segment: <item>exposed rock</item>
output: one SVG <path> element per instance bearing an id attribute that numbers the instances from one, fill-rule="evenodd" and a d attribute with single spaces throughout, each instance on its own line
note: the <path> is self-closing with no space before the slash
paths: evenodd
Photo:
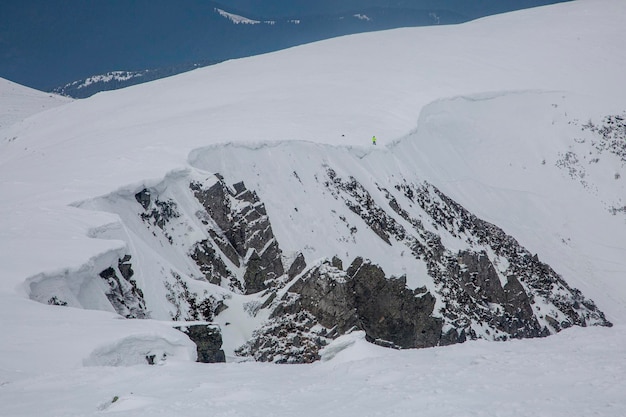
<path id="1" fill-rule="evenodd" d="M 318 324 L 316 318 L 306 311 L 296 311 L 294 295 L 286 295 L 283 299 L 279 308 L 268 322 L 254 332 L 252 339 L 235 352 L 238 356 L 249 356 L 260 362 L 272 362 L 284 364 L 310 363 L 320 359 L 319 350 L 328 344 L 329 339 L 325 337 L 327 330 Z"/>
<path id="2" fill-rule="evenodd" d="M 197 362 L 208 363 L 217 363 L 226 361 L 224 352 L 222 349 L 222 337 L 220 328 L 216 325 L 206 324 L 187 324 L 174 327 L 186 334 L 197 346 Z"/>
<path id="3" fill-rule="evenodd" d="M 288 271 L 287 274 L 290 280 L 292 279 L 301 273 L 306 268 L 306 264 L 304 256 L 302 253 L 298 253 L 297 257 L 295 259 L 290 266 Z"/>
<path id="4" fill-rule="evenodd" d="M 107 284 L 109 288 L 106 294 L 109 301 L 117 313 L 127 318 L 147 318 L 148 315 L 143 297 L 143 292 L 137 286 L 136 282 L 131 278 L 134 274 L 130 260 L 131 256 L 127 255 L 118 261 L 117 269 L 111 266 L 98 274 Z"/>
<path id="5" fill-rule="evenodd" d="M 222 300 L 217 300 L 213 295 L 207 295 L 201 296 L 195 292 L 192 292 L 183 278 L 173 270 L 171 274 L 174 281 L 165 281 L 164 285 L 167 291 L 166 300 L 175 308 L 174 312 L 170 312 L 171 320 L 194 321 L 200 320 L 211 321 L 217 313 L 225 308 Z"/>
<path id="6" fill-rule="evenodd" d="M 331 265 L 335 268 L 341 270 L 343 270 L 343 264 L 341 259 L 334 255 L 331 261 Z"/>
<path id="7" fill-rule="evenodd" d="M 145 211 L 140 214 L 141 219 L 150 226 L 157 226 L 170 244 L 173 244 L 173 238 L 165 229 L 166 224 L 172 219 L 179 217 L 181 216 L 177 209 L 177 204 L 172 200 L 166 200 L 164 201 L 157 198 L 153 199 L 150 190 L 144 189 L 135 195 L 135 198 Z"/>
<path id="8" fill-rule="evenodd" d="M 231 261 L 237 265 L 246 263 L 246 270 L 244 277 L 245 293 L 250 294 L 262 291 L 276 284 L 274 282 L 285 273 L 281 258 L 282 253 L 274 236 L 264 205 L 260 202 L 256 193 L 246 189 L 245 185 L 241 182 L 234 185 L 232 190 L 227 187 L 221 179 L 208 188 L 197 182 L 191 182 L 190 187 L 196 198 L 202 205 L 220 230 L 211 233 L 212 238 L 220 249 Z"/>
<path id="9" fill-rule="evenodd" d="M 190 256 L 196 263 L 207 281 L 219 286 L 224 282 L 228 284 L 231 289 L 241 289 L 240 284 L 235 275 L 226 265 L 211 246 L 208 240 L 203 240 L 203 241 L 196 243 Z"/>
<path id="10" fill-rule="evenodd" d="M 600 325 L 611 325 L 590 300 L 585 300 L 578 290 L 572 289 L 548 266 L 542 263 L 496 226 L 477 218 L 430 184 L 413 185 L 403 182 L 394 187 L 403 194 L 404 203 L 386 189 L 378 187 L 386 196 L 391 212 L 378 205 L 367 190 L 353 178 L 344 181 L 329 167 L 327 173 L 329 180 L 324 183 L 337 199 L 341 200 L 367 224 L 386 244 L 395 241 L 405 245 L 416 258 L 426 262 L 428 272 L 437 287 L 437 297 L 443 301 L 443 307 L 434 314 L 443 316 L 446 327 L 456 329 L 455 332 L 446 331 L 445 340 L 483 337 L 495 340 L 505 340 L 510 337 L 537 337 L 549 334 L 548 322 L 534 312 L 532 305 L 534 297 L 542 297 L 545 303 L 552 305 L 560 312 L 559 320 L 569 324 L 586 325 L 590 322 Z M 401 206 L 406 203 L 412 205 L 417 204 L 428 216 L 434 229 L 443 228 L 454 237 L 463 241 L 470 247 L 476 249 L 454 253 L 444 247 L 439 236 L 425 228 L 421 220 L 414 218 Z M 494 268 L 494 261 L 507 266 L 506 270 L 499 272 Z M 488 256 L 484 249 L 488 247 L 493 255 Z M 501 281 L 508 283 L 502 288 Z"/>
<path id="11" fill-rule="evenodd" d="M 53 297 L 50 297 L 47 303 L 48 305 L 67 306 L 68 304 L 67 302 L 60 299 L 56 296 L 51 296 Z"/>
<path id="12" fill-rule="evenodd" d="M 422 288 L 414 291 L 408 289 L 404 278 L 393 279 L 387 278 L 381 268 L 357 257 L 347 271 L 342 271 L 328 263 L 324 263 L 310 270 L 289 288 L 289 293 L 276 303 L 269 322 L 255 334 L 252 340 L 240 350 L 238 354 L 254 356 L 256 360 L 290 363 L 301 363 L 319 359 L 319 349 L 332 339 L 354 329 L 364 330 L 369 341 L 385 346 L 399 348 L 429 347 L 439 344 L 442 334 L 442 320 L 431 316 L 436 299 Z"/>
<path id="13" fill-rule="evenodd" d="M 145 188 L 136 194 L 135 193 L 135 198 L 139 204 L 143 207 L 143 209 L 147 211 L 150 206 L 151 200 L 151 193 Z"/>
<path id="14" fill-rule="evenodd" d="M 388 341 L 401 348 L 416 348 L 436 346 L 441 338 L 442 320 L 431 316 L 436 300 L 430 293 L 417 292 L 407 289 L 405 277 L 394 279 L 386 278 L 383 270 L 379 267 L 370 263 L 364 262 L 357 258 L 347 271 L 349 278 L 348 284 L 354 296 L 354 302 L 360 323 L 358 327 L 364 329 L 368 339 Z"/>

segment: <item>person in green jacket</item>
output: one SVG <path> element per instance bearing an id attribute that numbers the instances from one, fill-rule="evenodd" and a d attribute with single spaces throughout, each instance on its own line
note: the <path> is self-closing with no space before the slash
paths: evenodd
<path id="1" fill-rule="evenodd" d="M 376 145 L 376 140 L 377 142 L 376 136 L 374 136 L 373 135 L 372 140 L 373 145 Z"/>

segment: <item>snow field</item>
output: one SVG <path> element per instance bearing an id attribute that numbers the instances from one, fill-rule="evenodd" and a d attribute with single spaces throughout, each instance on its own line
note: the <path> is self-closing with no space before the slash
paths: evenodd
<path id="1" fill-rule="evenodd" d="M 529 416 L 626 416 L 626 330 L 626 235 L 623 215 L 611 215 L 609 206 L 624 200 L 624 167 L 614 157 L 602 154 L 599 166 L 584 160 L 586 186 L 556 165 L 568 149 L 585 156 L 590 144 L 571 141 L 590 137 L 579 124 L 625 111 L 626 86 L 623 82 L 626 4 L 618 0 L 582 0 L 484 19 L 459 26 L 396 30 L 331 40 L 258 57 L 233 61 L 150 83 L 73 102 L 34 115 L 39 98 L 22 102 L 19 113 L 0 125 L 0 415 L 7 416 L 171 415 L 258 416 L 330 415 Z M 61 284 L 61 277 L 73 276 L 77 307 L 103 308 L 81 288 L 80 278 L 97 272 L 103 261 L 128 250 L 147 270 L 137 273 L 147 292 L 158 293 L 149 276 L 173 265 L 153 263 L 162 249 L 137 246 L 143 241 L 125 224 L 132 217 L 75 207 L 80 204 L 125 193 L 131 201 L 136 190 L 168 182 L 168 172 L 221 172 L 229 183 L 243 181 L 265 201 L 276 234 L 287 253 L 304 248 L 309 262 L 341 251 L 347 262 L 357 253 L 379 261 L 388 274 L 408 273 L 409 285 L 419 286 L 423 271 L 417 261 L 402 261 L 401 248 L 363 245 L 351 240 L 349 226 L 357 226 L 330 195 L 307 205 L 307 190 L 318 187 L 314 175 L 323 173 L 321 162 L 366 184 L 393 184 L 398 173 L 429 181 L 469 210 L 504 229 L 591 299 L 617 324 L 612 328 L 574 328 L 545 339 L 498 343 L 476 342 L 444 348 L 397 352 L 372 346 L 357 338 L 337 341 L 334 358 L 309 366 L 278 366 L 254 363 L 207 365 L 193 363 L 195 348 L 185 336 L 162 322 L 123 320 L 110 313 L 44 305 L 25 299 L 33 294 L 32 284 Z M 218 317 L 230 351 L 253 330 L 225 324 L 241 322 L 247 297 L 231 298 L 232 306 Z M 148 353 L 169 356 L 162 366 L 135 365 Z M 380 139 L 374 150 L 368 142 L 373 133 Z"/>
<path id="2" fill-rule="evenodd" d="M 310 365 L 279 366 L 259 363 L 224 364 L 170 363 L 161 366 L 91 367 L 39 376 L 28 380 L 8 382 L 1 386 L 3 415 L 19 416 L 54 415 L 87 417 L 111 413 L 117 416 L 183 415 L 188 416 L 303 416 L 388 416 L 428 415 L 432 417 L 481 416 L 511 417 L 619 416 L 626 414 L 626 400 L 623 395 L 626 357 L 614 354 L 626 343 L 626 331 L 620 326 L 616 328 L 571 328 L 549 338 L 496 343 L 480 341 L 447 347 L 397 352 L 367 344 L 356 336 L 353 344 L 331 360 Z"/>

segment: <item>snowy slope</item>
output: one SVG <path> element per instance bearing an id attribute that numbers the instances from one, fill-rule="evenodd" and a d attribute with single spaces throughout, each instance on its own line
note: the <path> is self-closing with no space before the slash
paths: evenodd
<path id="1" fill-rule="evenodd" d="M 233 364 L 168 364 L 159 367 L 85 368 L 71 372 L 43 375 L 29 380 L 7 383 L 0 388 L 6 401 L 0 406 L 5 415 L 18 416 L 52 415 L 77 416 L 96 416 L 107 415 L 140 417 L 157 415 L 206 416 L 317 416 L 321 413 L 331 416 L 408 416 L 422 413 L 434 417 L 476 416 L 531 417 L 537 416 L 566 417 L 574 415 L 623 416 L 626 411 L 623 395 L 625 366 L 624 357 L 615 354 L 625 343 L 624 333 L 604 328 L 578 329 L 574 328 L 547 339 L 524 340 L 505 343 L 474 342 L 448 347 L 397 352 L 371 345 L 357 338 L 341 343 L 352 347 L 337 354 L 333 360 L 304 366 L 280 366 L 255 363 Z"/>
<path id="2" fill-rule="evenodd" d="M 104 410 L 146 415 L 164 409 L 193 416 L 215 401 L 223 414 L 260 415 L 257 406 L 270 397 L 275 412 L 292 415 L 301 403 L 306 411 L 320 410 L 319 405 L 268 394 L 256 381 L 270 380 L 280 393 L 290 380 L 308 378 L 293 393 L 315 392 L 330 405 L 329 412 L 344 415 L 389 413 L 389 406 L 402 415 L 430 405 L 433 415 L 458 415 L 459 409 L 486 416 L 485 404 L 501 409 L 503 415 L 534 415 L 547 408 L 555 415 L 570 415 L 584 409 L 614 416 L 624 414 L 623 381 L 619 376 L 626 359 L 621 348 L 626 317 L 626 237 L 623 207 L 625 170 L 619 155 L 597 150 L 598 134 L 583 127 L 589 119 L 600 125 L 605 116 L 623 114 L 626 33 L 621 24 L 626 6 L 616 0 L 583 0 L 489 18 L 457 26 L 397 30 L 342 38 L 257 57 L 230 62 L 57 107 L 4 130 L 0 150 L 0 293 L 5 302 L 0 303 L 3 392 L 43 397 L 45 402 L 3 404 L 9 415 L 32 415 L 43 409 L 85 415 Z M 138 264 L 135 277 L 155 318 L 167 319 L 172 307 L 149 303 L 164 290 L 150 281 L 165 268 L 198 275 L 197 267 L 171 255 L 200 233 L 200 224 L 182 223 L 167 232 L 181 246 L 171 247 L 156 227 L 146 228 L 137 217 L 141 189 L 152 189 L 195 207 L 174 185 L 187 179 L 219 173 L 228 185 L 243 181 L 263 203 L 285 255 L 304 252 L 308 263 L 337 254 L 347 263 L 355 256 L 369 257 L 392 275 L 406 274 L 410 288 L 429 284 L 419 263 L 404 256 L 402 246 L 381 244 L 365 227 L 352 240 L 349 212 L 315 181 L 327 166 L 380 192 L 373 197 L 380 202 L 400 177 L 430 182 L 476 215 L 501 227 L 594 301 L 616 325 L 613 329 L 569 329 L 551 339 L 499 344 L 478 343 L 418 352 L 381 351 L 360 341 L 326 364 L 281 371 L 255 364 L 219 365 L 215 380 L 207 383 L 205 367 L 167 363 L 164 368 L 76 369 L 111 346 L 122 346 L 148 322 L 153 344 L 177 347 L 178 357 L 184 360 L 189 341 L 176 341 L 168 324 L 121 319 L 113 327 L 110 314 L 47 306 L 24 299 L 57 290 L 72 295 L 72 306 L 112 311 L 92 278 L 130 253 Z M 250 318 L 251 299 L 222 287 L 199 284 L 191 290 L 224 294 L 230 308 L 216 318 L 224 330 L 225 348 L 231 353 L 265 317 Z M 525 386 L 521 400 L 501 393 L 500 399 L 475 393 L 467 380 L 475 376 L 484 389 Z M 68 397 L 59 402 L 52 380 L 69 389 L 82 380 L 87 386 L 80 402 Z M 57 344 L 42 353 L 39 340 L 23 331 L 26 322 L 32 325 Z M 325 389 L 329 373 L 338 373 L 350 401 Z M 237 396 L 220 386 L 218 378 L 253 384 Z M 383 356 L 381 364 L 348 361 L 365 353 Z M 434 361 L 428 373 L 432 378 L 417 379 L 426 361 Z M 457 251 L 465 248 L 452 235 L 442 234 Z M 154 386 L 139 389 L 136 381 L 155 377 Z M 21 374 L 35 354 L 44 360 Z M 460 387 L 453 399 L 444 392 L 451 384 Z M 577 164 L 563 164 L 569 151 L 577 156 Z M 65 368 L 60 378 L 32 374 L 58 371 Z M 162 243 L 145 247 L 152 232 Z M 81 329 L 53 334 L 51 327 L 76 329 Z M 163 394 L 167 385 L 179 387 L 175 393 Z M 369 141 L 373 133 L 380 139 L 374 148 Z M 416 391 L 433 393 L 413 400 Z M 203 399 L 208 391 L 216 393 L 214 400 Z M 87 341 L 77 346 L 72 339 L 78 336 Z M 18 351 L 11 340 L 23 341 Z M 544 360 L 527 369 L 538 356 Z M 527 402 L 538 394 L 542 401 Z M 124 401 L 110 402 L 116 394 Z"/>
<path id="3" fill-rule="evenodd" d="M 622 5 L 608 0 L 592 8 L 586 2 L 535 9 L 448 27 L 406 29 L 336 39 L 253 58 L 234 61 L 114 93 L 106 93 L 41 115 L 10 131 L 17 138 L 11 143 L 3 143 L 0 158 L 4 179 L 2 194 L 12 196 L 2 202 L 2 229 L 27 240 L 31 230 L 59 241 L 76 243 L 81 256 L 58 245 L 59 251 L 52 248 L 42 265 L 18 261 L 31 242 L 15 243 L 3 253 L 8 279 L 2 284 L 11 288 L 40 271 L 78 264 L 68 256 L 85 259 L 100 252 L 103 243 L 82 238 L 91 227 L 104 223 L 98 216 L 67 208 L 68 204 L 111 192 L 118 187 L 161 178 L 168 171 L 188 166 L 187 158 L 191 150 L 211 144 L 295 140 L 361 148 L 370 153 L 369 138 L 375 133 L 383 146 L 414 132 L 421 109 L 435 99 L 491 91 L 539 89 L 574 91 L 602 99 L 602 107 L 591 106 L 585 117 L 595 119 L 621 111 L 621 72 L 625 59 L 618 42 L 624 35 L 619 23 Z M 39 176 L 40 166 L 52 175 Z"/>
<path id="4" fill-rule="evenodd" d="M 71 99 L 53 94 L 45 93 L 26 87 L 17 84 L 4 79 L 0 79 L 0 132 L 15 123 L 21 121 L 27 117 L 36 113 L 70 102 Z M 9 138 L 3 137 L 3 142 Z"/>

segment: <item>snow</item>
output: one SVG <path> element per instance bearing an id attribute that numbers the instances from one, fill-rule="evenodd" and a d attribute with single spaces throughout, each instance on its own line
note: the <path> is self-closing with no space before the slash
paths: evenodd
<path id="1" fill-rule="evenodd" d="M 129 80 L 133 78 L 140 77 L 144 76 L 144 72 L 115 71 L 104 74 L 91 76 L 81 81 L 76 81 L 67 85 L 68 86 L 76 86 L 77 89 L 85 88 L 92 84 L 97 83 L 105 83 L 113 81 L 125 81 Z"/>
<path id="2" fill-rule="evenodd" d="M 235 24 L 248 24 L 252 25 L 261 23 L 262 22 L 246 18 L 242 16 L 227 12 L 224 10 L 217 8 L 214 10 L 222 16 L 230 20 Z"/>
<path id="3" fill-rule="evenodd" d="M 402 351 L 394 351 L 381 348 L 368 354 L 354 351 L 354 358 L 349 360 L 350 349 L 359 350 L 358 342 L 340 353 L 346 356 L 310 365 L 272 365 L 256 363 L 220 364 L 167 363 L 161 366 L 92 367 L 4 383 L 0 388 L 4 400 L 0 406 L 4 415 L 17 416 L 56 415 L 88 417 L 109 413 L 118 416 L 184 415 L 189 417 L 210 415 L 215 416 L 317 416 L 321 414 L 335 416 L 405 416 L 423 414 L 434 417 L 474 416 L 531 417 L 539 416 L 562 417 L 577 415 L 621 416 L 626 413 L 623 378 L 626 368 L 622 347 L 626 341 L 624 329 L 588 328 L 572 328 L 549 338 L 498 343 L 474 342 L 449 347 Z"/>
<path id="4" fill-rule="evenodd" d="M 617 0 L 579 0 L 482 19 L 461 25 L 401 29 L 339 38 L 252 58 L 240 59 L 74 102 L 0 81 L 0 399 L 0 415 L 187 415 L 343 415 L 519 416 L 626 415 L 626 354 L 626 235 L 624 214 L 612 214 L 608 206 L 623 203 L 626 174 L 623 163 L 605 153 L 596 167 L 582 157 L 593 151 L 581 124 L 624 112 L 626 53 L 625 2 Z M 411 351 L 393 351 L 368 344 L 355 332 L 327 347 L 324 361 L 308 366 L 281 366 L 253 363 L 195 364 L 194 344 L 168 324 L 154 320 L 124 320 L 112 313 L 90 291 L 88 279 L 112 259 L 129 251 L 153 268 L 136 274 L 148 293 L 163 291 L 148 279 L 161 268 L 188 269 L 193 265 L 172 264 L 168 249 L 144 247 L 123 206 L 112 206 L 145 187 L 169 188 L 188 176 L 221 173 L 229 184 L 243 180 L 266 205 L 276 237 L 288 254 L 303 249 L 308 262 L 339 253 L 344 263 L 359 255 L 371 258 L 392 275 L 406 274 L 409 287 L 423 286 L 424 267 L 402 255 L 402 248 L 350 236 L 350 227 L 356 225 L 343 204 L 327 193 L 315 201 L 323 190 L 317 179 L 326 165 L 363 183 L 389 187 L 398 175 L 429 181 L 476 215 L 501 227 L 595 302 L 616 325 L 612 328 L 570 328 L 550 338 L 499 343 L 473 342 L 455 346 Z M 250 318 L 251 298 L 232 294 L 228 309 L 218 317 L 229 355 L 265 317 Z M 34 301 L 43 285 L 65 286 L 74 307 L 49 306 Z M 556 164 L 566 151 L 576 152 L 585 171 L 585 185 Z M 158 366 L 139 365 L 148 353 L 168 358 Z M 155 305 L 155 317 L 165 319 L 168 312 Z M 379 140 L 375 149 L 369 142 L 374 133 Z"/>
<path id="5" fill-rule="evenodd" d="M 69 102 L 71 99 L 53 94 L 46 93 L 13 83 L 13 82 L 0 78 L 0 132 L 12 125 L 34 114 Z M 0 139 L 3 142 L 15 140 L 15 137 L 2 136 Z"/>

